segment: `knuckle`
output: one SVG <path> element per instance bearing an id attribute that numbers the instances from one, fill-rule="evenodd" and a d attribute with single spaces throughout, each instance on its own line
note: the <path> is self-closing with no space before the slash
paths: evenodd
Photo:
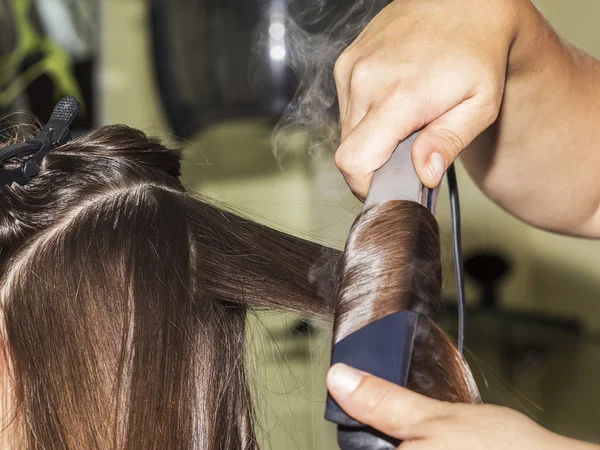
<path id="1" fill-rule="evenodd" d="M 364 413 L 365 419 L 368 423 L 370 419 L 376 416 L 378 412 L 385 400 L 388 395 L 390 395 L 391 387 L 387 387 L 382 389 L 375 389 L 369 392 L 366 399 Z"/>
<path id="2" fill-rule="evenodd" d="M 335 153 L 334 157 L 334 161 L 339 170 L 345 175 L 347 174 L 350 163 L 347 154 L 340 149 Z"/>
<path id="3" fill-rule="evenodd" d="M 488 125 L 496 121 L 497 117 L 498 119 L 501 104 L 501 100 L 496 96 L 490 96 L 480 104 L 480 115 L 484 122 Z"/>
<path id="4" fill-rule="evenodd" d="M 337 82 L 341 81 L 348 77 L 352 67 L 353 63 L 353 56 L 347 51 L 343 51 L 337 59 L 334 66 L 334 77 Z"/>
<path id="5" fill-rule="evenodd" d="M 354 90 L 359 90 L 363 89 L 368 86 L 372 78 L 373 71 L 370 63 L 368 59 L 364 59 L 357 61 L 352 70 L 351 89 Z"/>
<path id="6" fill-rule="evenodd" d="M 335 164 L 345 177 L 350 177 L 355 176 L 359 173 L 358 167 L 355 160 L 349 152 L 340 149 L 335 153 L 334 158 Z"/>
<path id="7" fill-rule="evenodd" d="M 406 61 L 398 66 L 398 73 L 402 74 L 401 81 L 402 79 L 402 84 L 406 91 L 410 92 L 421 83 L 424 78 L 423 66 L 416 61 Z"/>
<path id="8" fill-rule="evenodd" d="M 447 151 L 452 157 L 465 148 L 465 142 L 457 133 L 452 130 L 447 128 L 443 128 L 438 131 L 438 136 L 445 145 Z"/>

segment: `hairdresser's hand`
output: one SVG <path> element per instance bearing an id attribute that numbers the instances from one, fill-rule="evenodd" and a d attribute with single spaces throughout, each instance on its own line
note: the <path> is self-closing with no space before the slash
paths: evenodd
<path id="1" fill-rule="evenodd" d="M 358 38 L 340 57 L 335 68 L 342 125 L 342 143 L 336 154 L 336 162 L 353 191 L 363 200 L 366 195 L 373 172 L 387 161 L 398 142 L 427 124 L 427 127 L 414 144 L 413 161 L 423 184 L 434 188 L 440 181 L 446 169 L 469 143 L 497 119 L 502 99 L 509 53 L 517 28 L 515 6 L 520 0 L 399 0 L 391 3 L 374 19 Z"/>
<path id="2" fill-rule="evenodd" d="M 517 412 L 499 406 L 454 404 L 433 400 L 375 377 L 339 364 L 331 367 L 327 380 L 329 391 L 341 407 L 351 416 L 362 423 L 372 426 L 390 436 L 403 440 L 400 449 L 431 450 L 498 450 L 503 449 L 552 450 L 598 450 L 597 446 L 575 441 L 555 434 L 542 428 L 531 420 Z"/>

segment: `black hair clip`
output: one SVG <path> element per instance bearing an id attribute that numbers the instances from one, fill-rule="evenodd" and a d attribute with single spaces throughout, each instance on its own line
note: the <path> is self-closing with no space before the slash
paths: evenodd
<path id="1" fill-rule="evenodd" d="M 38 175 L 44 157 L 55 147 L 63 144 L 71 139 L 70 128 L 80 109 L 80 102 L 74 97 L 65 97 L 56 106 L 48 123 L 43 127 L 38 136 L 23 143 L 10 145 L 0 150 L 0 187 L 16 183 L 22 186 L 27 184 L 32 177 Z M 20 168 L 12 169 L 1 168 L 3 164 L 8 160 L 15 157 L 25 158 Z"/>

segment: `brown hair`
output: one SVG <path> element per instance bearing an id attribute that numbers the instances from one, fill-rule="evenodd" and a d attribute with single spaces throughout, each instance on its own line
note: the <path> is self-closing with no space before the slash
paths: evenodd
<path id="1" fill-rule="evenodd" d="M 342 268 L 343 278 L 336 310 L 334 329 L 334 342 L 338 341 L 368 324 L 395 312 L 409 310 L 419 313 L 416 338 L 411 360 L 408 384 L 410 389 L 436 399 L 455 402 L 480 402 L 479 394 L 467 364 L 451 340 L 435 322 L 440 306 L 442 281 L 439 231 L 437 222 L 431 213 L 421 205 L 410 201 L 391 201 L 372 208 L 357 219 L 351 231 L 344 254 Z"/>
<path id="2" fill-rule="evenodd" d="M 322 252 L 320 246 L 275 231 L 222 210 L 187 194 L 178 179 L 180 155 L 128 127 L 108 127 L 53 150 L 44 161 L 41 174 L 24 187 L 3 187 L 0 198 L 0 257 L 3 352 L 11 394 L 9 416 L 2 417 L 9 448 L 80 449 L 148 448 L 165 449 L 257 449 L 249 388 L 245 366 L 245 319 L 248 308 L 284 308 L 312 315 L 332 316 L 332 302 L 320 299 L 307 281 L 309 269 Z"/>
<path id="3" fill-rule="evenodd" d="M 247 312 L 257 308 L 286 309 L 312 316 L 332 317 L 337 293 L 335 271 L 329 271 L 318 287 L 308 283 L 309 272 L 324 250 L 318 245 L 278 232 L 218 208 L 186 192 L 179 180 L 180 154 L 130 128 L 118 126 L 101 129 L 52 151 L 45 159 L 41 171 L 27 186 L 0 188 L 0 343 L 6 370 L 0 376 L 6 390 L 0 399 L 3 447 L 29 449 L 107 448 L 206 449 L 257 449 L 252 404 L 245 364 L 245 328 Z M 336 328 L 337 340 L 366 322 L 401 309 L 414 309 L 429 317 L 420 321 L 419 344 L 412 359 L 411 386 L 417 391 L 449 400 L 473 401 L 469 371 L 449 339 L 431 320 L 440 294 L 439 240 L 435 219 L 420 206 L 396 201 L 371 210 L 357 220 L 344 255 Z"/>

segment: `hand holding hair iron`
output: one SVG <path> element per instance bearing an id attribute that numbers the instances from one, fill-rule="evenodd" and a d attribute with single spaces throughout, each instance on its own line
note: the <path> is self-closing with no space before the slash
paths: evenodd
<path id="1" fill-rule="evenodd" d="M 340 340 L 334 345 L 331 364 L 343 363 L 404 387 L 407 386 L 415 340 L 417 333 L 418 315 L 415 311 L 405 310 L 391 314 L 373 322 Z M 375 173 L 364 207 L 363 212 L 389 201 L 400 200 L 416 202 L 435 214 L 439 188 L 431 189 L 424 186 L 418 176 L 412 162 L 412 147 L 419 131 L 399 144 L 386 164 Z M 356 421 L 347 415 L 332 398 L 328 395 L 325 419 L 338 424 L 338 444 L 342 450 L 391 450 L 397 448 L 400 443 Z M 453 166 L 448 172 L 450 189 L 455 249 L 455 259 L 459 297 L 459 348 L 461 352 L 464 338 L 462 265 L 460 249 L 460 229 L 457 186 Z"/>
<path id="2" fill-rule="evenodd" d="M 331 365 L 341 362 L 399 385 L 406 386 L 408 378 L 415 337 L 417 330 L 417 313 L 413 311 L 402 311 L 387 316 L 368 325 L 346 337 L 333 346 Z M 424 186 L 416 173 L 412 160 L 412 146 L 419 132 L 400 142 L 386 164 L 374 173 L 372 183 L 363 209 L 363 213 L 372 207 L 394 200 L 404 200 L 418 202 L 434 214 L 438 189 L 433 190 Z M 391 450 L 396 448 L 399 443 L 382 435 L 372 428 L 368 428 L 348 416 L 329 395 L 328 395 L 325 419 L 338 424 L 338 444 L 342 450 Z"/>

